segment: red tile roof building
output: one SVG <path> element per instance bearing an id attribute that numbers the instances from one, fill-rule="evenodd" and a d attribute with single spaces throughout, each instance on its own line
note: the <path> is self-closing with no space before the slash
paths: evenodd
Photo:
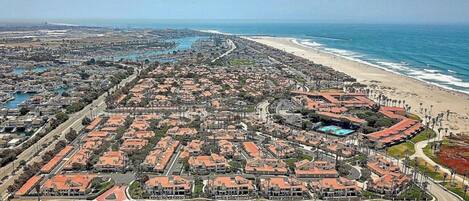
<path id="1" fill-rule="evenodd" d="M 68 145 L 64 148 L 58 153 L 47 163 L 40 169 L 41 173 L 49 173 L 64 159 L 66 155 L 72 151 L 73 147 L 74 146 Z"/>
<path id="2" fill-rule="evenodd" d="M 191 194 L 192 190 L 192 182 L 189 180 L 179 176 L 170 176 L 172 177 L 164 176 L 157 176 L 152 178 L 151 178 L 145 182 L 145 188 L 146 192 L 150 195 L 150 199 L 182 199 L 189 198 Z"/>
<path id="3" fill-rule="evenodd" d="M 101 171 L 109 171 L 111 172 L 124 171 L 125 167 L 126 167 L 127 157 L 126 157 L 124 152 L 122 151 L 108 151 L 101 156 L 98 161 L 94 166 L 96 170 Z"/>
<path id="4" fill-rule="evenodd" d="M 255 158 L 257 159 L 248 160 L 245 167 L 245 172 L 249 174 L 253 174 L 272 175 L 286 175 L 288 172 L 287 164 L 281 160 L 277 159 L 267 159 Z"/>
<path id="5" fill-rule="evenodd" d="M 217 200 L 222 200 L 245 199 L 249 199 L 255 189 L 252 181 L 240 176 L 231 177 L 227 176 L 218 176 L 212 179 L 209 179 L 206 188 L 209 195 L 213 198 Z"/>
<path id="6" fill-rule="evenodd" d="M 377 179 L 372 180 L 374 181 L 368 183 L 367 188 L 368 190 L 384 194 L 389 194 L 389 195 L 398 193 L 406 187 L 410 181 L 410 178 L 402 173 L 397 165 L 387 160 L 382 157 L 378 157 L 373 161 L 367 162 L 367 167 L 374 173 L 381 177 Z"/>
<path id="7" fill-rule="evenodd" d="M 42 180 L 43 176 L 41 175 L 36 175 L 27 180 L 27 181 L 15 194 L 15 196 L 21 196 L 28 195 L 30 191 L 34 189 L 39 183 Z"/>
<path id="8" fill-rule="evenodd" d="M 225 157 L 237 159 L 241 158 L 241 154 L 237 151 L 235 146 L 230 141 L 224 140 L 220 140 L 219 142 L 218 140 L 218 145 L 220 153 L 220 155 L 227 156 Z"/>
<path id="9" fill-rule="evenodd" d="M 269 151 L 275 156 L 279 158 L 286 158 L 293 157 L 296 153 L 295 149 L 290 145 L 289 145 L 287 141 L 281 140 L 277 140 L 273 141 L 266 146 Z"/>
<path id="10" fill-rule="evenodd" d="M 365 135 L 369 140 L 374 143 L 376 147 L 384 147 L 399 143 L 414 136 L 423 130 L 423 125 L 418 121 L 406 118 L 396 124 L 386 129 Z"/>
<path id="11" fill-rule="evenodd" d="M 189 158 L 189 164 L 192 171 L 199 174 L 207 174 L 211 172 L 221 173 L 225 173 L 229 171 L 229 166 L 228 162 L 224 157 L 217 154 L 212 154 L 208 156 L 202 155 L 204 156 L 194 156 Z"/>
<path id="12" fill-rule="evenodd" d="M 41 189 L 43 194 L 47 196 L 76 196 L 85 195 L 89 193 L 91 189 L 91 184 L 93 180 L 97 176 L 93 175 L 82 174 L 66 175 L 61 174 L 53 177 L 45 181 Z"/>
<path id="13" fill-rule="evenodd" d="M 326 178 L 316 181 L 311 181 L 310 185 L 313 191 L 318 197 L 319 199 L 342 198 L 346 198 L 355 197 L 359 195 L 361 190 L 356 184 L 356 182 L 343 177 L 338 178 Z"/>
<path id="14" fill-rule="evenodd" d="M 310 178 L 331 178 L 338 177 L 338 172 L 335 168 L 335 164 L 325 161 L 312 161 L 304 160 L 295 163 L 295 174 L 297 177 Z"/>
<path id="15" fill-rule="evenodd" d="M 148 144 L 148 140 L 142 139 L 125 139 L 123 143 L 121 145 L 120 150 L 121 150 L 127 153 L 131 153 L 135 151 L 140 150 Z"/>
<path id="16" fill-rule="evenodd" d="M 175 152 L 177 147 L 179 146 L 179 141 L 174 140 L 174 139 L 169 136 L 165 136 L 167 137 L 162 138 L 155 146 L 151 152 L 147 155 L 143 163 L 143 167 L 149 171 L 153 171 L 159 173 L 163 173 L 169 162 L 170 162 L 171 158 Z"/>
<path id="17" fill-rule="evenodd" d="M 254 142 L 250 141 L 246 142 L 243 142 L 243 147 L 246 152 L 250 157 L 255 158 L 259 158 L 263 155 L 261 150 Z"/>
<path id="18" fill-rule="evenodd" d="M 261 179 L 260 184 L 260 191 L 263 196 L 268 199 L 280 200 L 289 199 L 300 200 L 305 198 L 309 196 L 308 194 L 308 190 L 304 182 L 301 181 L 294 178 L 284 177 L 273 177 L 271 178 Z"/>

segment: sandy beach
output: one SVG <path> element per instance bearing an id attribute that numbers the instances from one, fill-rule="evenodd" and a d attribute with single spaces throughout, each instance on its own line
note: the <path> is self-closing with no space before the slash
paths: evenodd
<path id="1" fill-rule="evenodd" d="M 444 89 L 415 79 L 394 73 L 363 63 L 342 57 L 310 47 L 304 46 L 294 42 L 292 38 L 266 37 L 262 37 L 246 37 L 246 38 L 296 55 L 313 61 L 313 62 L 334 68 L 334 69 L 345 73 L 357 79 L 361 83 L 370 85 L 374 84 L 387 96 L 393 99 L 404 100 L 411 108 L 412 112 L 417 114 L 422 117 L 426 115 L 420 112 L 420 103 L 422 103 L 422 108 L 427 108 L 427 112 L 431 110 L 432 117 L 442 112 L 446 114 L 447 109 L 451 111 L 449 121 L 444 121 L 442 128 L 448 127 L 450 132 L 457 134 L 462 134 L 469 135 L 469 95 Z"/>

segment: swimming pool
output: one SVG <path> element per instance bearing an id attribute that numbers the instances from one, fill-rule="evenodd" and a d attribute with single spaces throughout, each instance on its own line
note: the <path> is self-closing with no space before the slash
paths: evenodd
<path id="1" fill-rule="evenodd" d="M 332 134 L 340 136 L 346 136 L 354 132 L 354 130 L 348 129 L 344 129 L 340 127 L 331 125 L 332 126 L 325 126 L 318 129 L 317 130 L 324 133 Z"/>

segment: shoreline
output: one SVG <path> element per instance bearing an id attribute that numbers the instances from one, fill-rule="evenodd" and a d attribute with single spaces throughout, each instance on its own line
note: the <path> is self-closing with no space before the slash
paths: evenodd
<path id="1" fill-rule="evenodd" d="M 322 49 L 304 45 L 295 42 L 295 38 L 259 36 L 243 37 L 243 38 L 291 53 L 295 55 L 332 68 L 336 70 L 347 74 L 357 79 L 358 82 L 369 85 L 376 85 L 376 89 L 391 98 L 405 100 L 407 105 L 411 106 L 412 112 L 417 114 L 421 117 L 425 117 L 423 108 L 427 108 L 427 115 L 431 110 L 431 115 L 435 116 L 439 113 L 445 113 L 449 109 L 451 113 L 449 121 L 444 121 L 442 127 L 448 127 L 449 133 L 469 135 L 469 94 L 449 89 L 398 73 L 389 71 L 371 64 L 365 62 L 361 62 L 339 55 L 322 50 Z M 420 112 L 420 103 L 422 106 L 422 112 Z"/>
<path id="2" fill-rule="evenodd" d="M 445 90 L 450 93 L 455 93 L 456 95 L 467 96 L 469 99 L 469 92 L 465 92 L 460 90 L 451 88 L 447 86 L 417 78 L 413 78 L 409 75 L 408 75 L 395 71 L 389 69 L 381 66 L 379 64 L 375 64 L 364 60 L 356 59 L 355 58 L 342 55 L 322 49 L 320 49 L 321 45 L 316 47 L 310 46 L 305 45 L 300 43 L 297 38 L 289 38 L 285 37 L 285 39 L 289 39 L 290 40 L 295 44 L 306 48 L 310 48 L 314 50 L 319 51 L 324 54 L 326 54 L 333 55 L 337 57 L 341 57 L 346 59 L 352 61 L 372 67 L 380 69 L 390 73 L 394 74 L 408 78 L 414 79 L 416 81 L 420 82 L 425 85 L 429 85 L 429 87 L 435 86 L 441 88 L 441 90 Z M 271 37 L 274 38 L 276 37 Z"/>

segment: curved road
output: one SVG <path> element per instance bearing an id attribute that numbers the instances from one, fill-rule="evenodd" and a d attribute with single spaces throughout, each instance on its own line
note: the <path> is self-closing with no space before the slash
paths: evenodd
<path id="1" fill-rule="evenodd" d="M 432 166 L 439 166 L 439 170 L 444 172 L 448 174 L 449 175 L 451 175 L 451 171 L 447 168 L 433 161 L 432 159 L 425 155 L 424 151 L 423 153 L 423 148 L 425 148 L 428 144 L 430 142 L 436 141 L 437 137 L 434 138 L 429 139 L 431 140 L 426 140 L 419 142 L 415 144 L 415 151 L 416 151 L 414 155 L 410 156 L 411 159 L 418 157 L 423 159 Z M 463 182 L 467 185 L 469 185 L 469 181 L 466 179 L 465 181 L 461 175 L 455 174 L 454 178 L 460 182 Z"/>
<path id="2" fill-rule="evenodd" d="M 211 63 L 213 63 L 219 59 L 229 54 L 236 49 L 236 46 L 232 40 L 228 39 L 228 41 L 227 39 L 228 43 L 231 47 L 231 49 L 230 49 L 226 52 L 216 58 L 211 61 Z"/>

